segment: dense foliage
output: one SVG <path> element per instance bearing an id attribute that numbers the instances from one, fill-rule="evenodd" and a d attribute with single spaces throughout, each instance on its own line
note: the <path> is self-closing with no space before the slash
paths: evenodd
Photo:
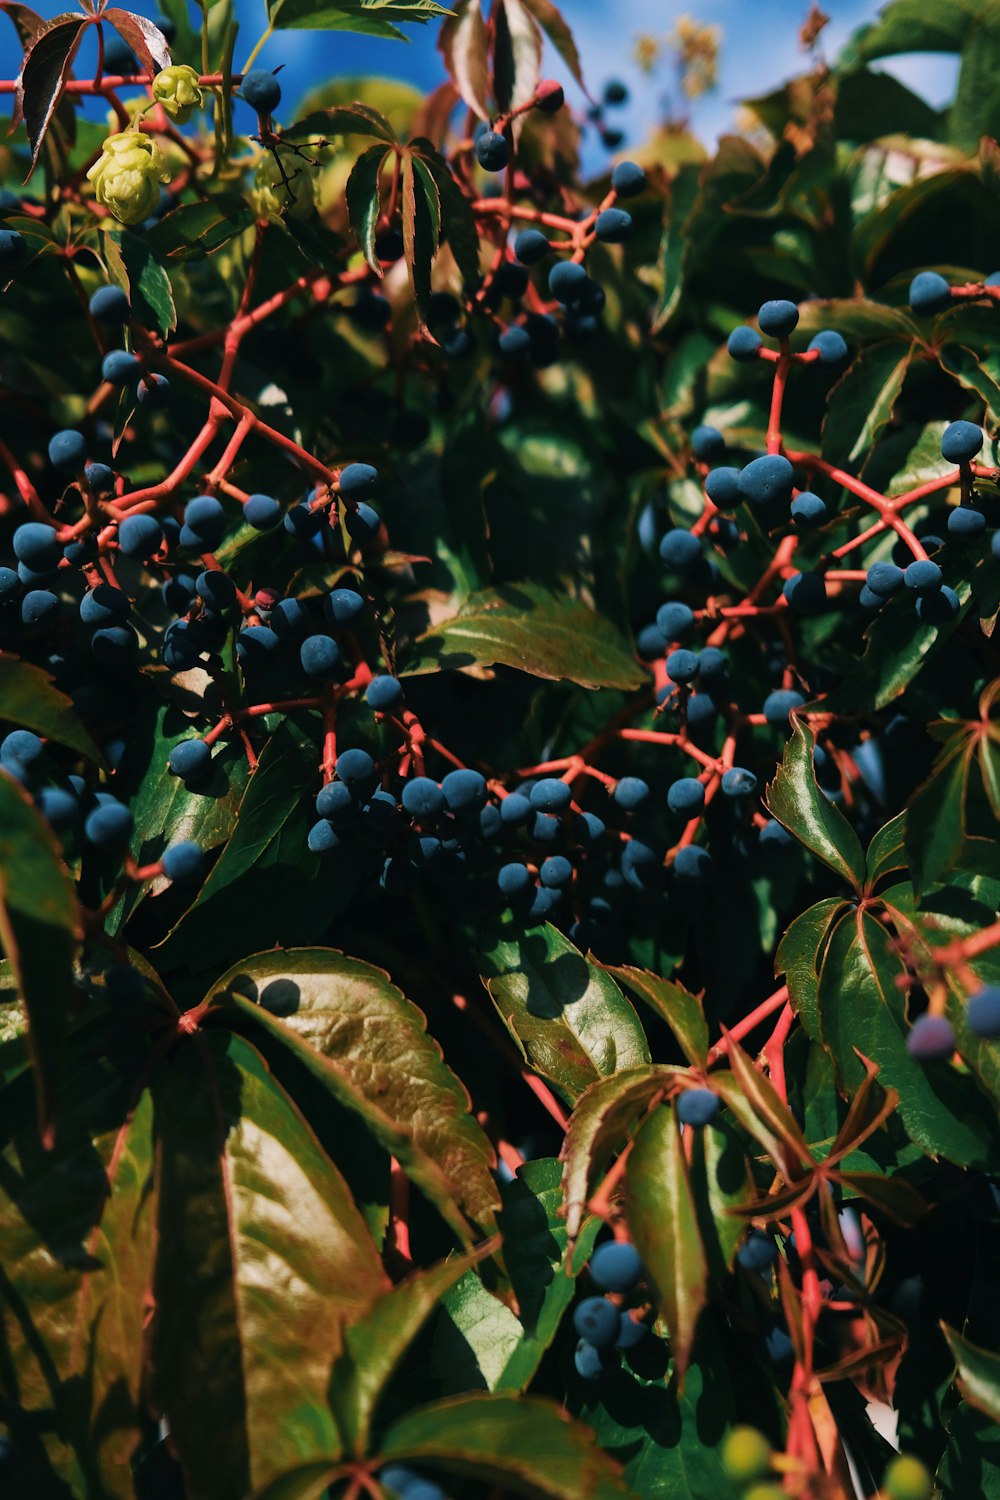
<path id="1" fill-rule="evenodd" d="M 1000 421 L 1000 171 L 997 0 L 894 0 L 839 58 L 748 104 L 753 122 L 710 155 L 674 121 L 592 182 L 579 179 L 581 130 L 615 148 L 617 84 L 578 119 L 541 72 L 542 47 L 583 88 L 570 26 L 549 1 L 289 0 L 269 4 L 270 26 L 395 35 L 409 21 L 438 25 L 445 80 L 428 99 L 384 79 L 334 78 L 294 113 L 258 57 L 235 74 L 232 6 L 169 0 L 158 23 L 93 5 L 50 22 L 2 0 L 24 51 L 0 162 L 0 713 L 0 1488 L 10 1496 L 300 1500 L 320 1494 L 669 1500 L 1000 1497 L 998 1252 L 1000 1151 L 1000 656 L 1000 505 L 994 436 Z M 922 47 L 962 55 L 956 101 L 940 113 L 871 63 Z M 74 60 L 97 28 L 97 73 Z"/>

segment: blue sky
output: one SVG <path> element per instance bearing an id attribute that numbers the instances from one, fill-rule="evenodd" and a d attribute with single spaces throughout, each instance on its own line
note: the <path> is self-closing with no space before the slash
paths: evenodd
<path id="1" fill-rule="evenodd" d="M 798 31 L 808 9 L 808 0 L 770 0 L 766 7 L 743 0 L 681 0 L 668 7 L 660 0 L 562 0 L 561 9 L 576 36 L 589 86 L 596 94 L 611 74 L 624 80 L 633 92 L 628 106 L 614 114 L 630 140 L 640 140 L 649 124 L 661 114 L 664 97 L 674 78 L 662 67 L 651 77 L 644 76 L 632 60 L 633 43 L 641 31 L 661 36 L 671 31 L 678 13 L 721 26 L 723 33 L 719 87 L 690 110 L 693 128 L 709 144 L 732 125 L 738 99 L 768 90 L 802 69 L 804 59 L 798 45 Z M 282 80 L 286 105 L 293 105 L 309 87 L 326 78 L 354 73 L 381 74 L 405 79 L 426 90 L 442 79 L 442 64 L 436 49 L 437 25 L 407 27 L 410 44 L 356 37 L 346 33 L 277 32 L 257 59 L 262 66 L 284 65 Z M 944 103 L 954 87 L 955 59 L 926 55 L 894 60 L 883 65 L 935 104 Z M 831 21 L 824 34 L 825 52 L 832 58 L 855 27 L 874 16 L 878 7 L 872 0 L 824 0 Z M 236 0 L 240 31 L 235 54 L 238 65 L 244 61 L 266 25 L 265 0 Z M 566 68 L 551 50 L 544 66 L 547 72 L 566 81 Z M 119 0 L 144 14 L 156 14 L 158 0 Z M 47 0 L 39 7 L 46 15 L 68 9 L 65 0 Z M 236 128 L 253 129 L 253 115 L 240 104 Z M 0 18 L 0 55 L 8 54 L 9 24 Z M 566 88 L 572 102 L 581 102 L 571 87 Z"/>

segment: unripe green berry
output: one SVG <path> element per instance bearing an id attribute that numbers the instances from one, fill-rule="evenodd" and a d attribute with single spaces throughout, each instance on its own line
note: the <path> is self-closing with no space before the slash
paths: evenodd
<path id="1" fill-rule="evenodd" d="M 720 1457 L 723 1469 L 729 1479 L 738 1484 L 746 1484 L 767 1474 L 771 1465 L 772 1449 L 763 1434 L 751 1426 L 735 1426 L 726 1436 L 721 1447 Z"/>
<path id="2" fill-rule="evenodd" d="M 195 69 L 187 65 L 179 64 L 170 66 L 160 71 L 153 80 L 152 89 L 153 96 L 171 120 L 178 124 L 185 124 L 197 109 L 201 108 L 203 100 L 202 92 L 199 86 L 199 76 Z"/>
<path id="3" fill-rule="evenodd" d="M 159 202 L 159 184 L 170 179 L 158 147 L 150 135 L 136 129 L 130 129 L 109 136 L 104 141 L 101 155 L 88 171 L 87 178 L 93 184 L 97 201 L 106 208 L 123 224 L 134 225 L 149 217 Z"/>
<path id="4" fill-rule="evenodd" d="M 919 1459 L 911 1455 L 900 1455 L 891 1462 L 886 1472 L 883 1488 L 889 1500 L 929 1500 L 933 1492 L 933 1481 L 927 1469 Z"/>

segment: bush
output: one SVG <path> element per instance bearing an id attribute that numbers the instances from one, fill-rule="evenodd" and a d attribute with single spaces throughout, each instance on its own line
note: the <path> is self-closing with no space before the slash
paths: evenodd
<path id="1" fill-rule="evenodd" d="M 579 123 L 562 93 L 580 74 L 567 22 L 540 0 L 444 8 L 428 0 L 336 7 L 339 23 L 390 37 L 404 21 L 439 21 L 447 81 L 427 99 L 386 80 L 336 79 L 292 111 L 272 69 L 233 73 L 234 23 L 196 32 L 176 0 L 158 24 L 81 12 L 36 35 L 24 11 L 19 123 L 1 157 L 0 773 L 1 1463 L 10 1495 L 104 1497 L 615 1496 L 846 1495 L 847 1453 L 867 1495 L 996 1494 L 1000 1376 L 990 1266 L 998 1247 L 1000 967 L 1000 725 L 994 628 L 1000 611 L 997 123 L 973 56 L 1000 24 L 954 4 L 953 47 L 967 51 L 954 108 L 940 113 L 870 63 L 917 45 L 908 0 L 889 5 L 840 58 L 749 104 L 755 125 L 711 156 L 675 121 L 588 182 L 578 172 L 581 127 L 615 144 L 601 106 Z M 70 74 L 78 41 L 99 24 L 106 79 Z M 868 1398 L 897 1407 L 901 1459 L 868 1420 Z M 567 76 L 539 77 L 543 31 Z M 93 94 L 114 109 L 106 125 L 76 111 Z M 290 0 L 275 25 L 309 20 Z"/>

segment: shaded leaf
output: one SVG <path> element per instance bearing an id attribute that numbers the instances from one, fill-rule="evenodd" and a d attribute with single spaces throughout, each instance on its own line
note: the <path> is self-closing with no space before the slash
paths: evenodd
<path id="1" fill-rule="evenodd" d="M 171 61 L 169 46 L 166 38 L 154 22 L 141 15 L 116 7 L 110 7 L 102 11 L 102 20 L 111 24 L 131 49 L 143 69 L 152 77 L 160 70 L 169 66 Z"/>
<path id="2" fill-rule="evenodd" d="M 551 0 L 524 0 L 524 4 L 535 18 L 581 88 L 587 92 L 582 72 L 582 65 L 578 49 L 571 30 L 562 13 Z"/>
<path id="3" fill-rule="evenodd" d="M 411 148 L 432 178 L 439 198 L 442 236 L 448 243 L 461 273 L 466 290 L 473 292 L 480 282 L 480 250 L 477 224 L 468 199 L 457 182 L 446 160 L 437 152 L 429 141 L 417 137 L 412 143 Z"/>
<path id="4" fill-rule="evenodd" d="M 628 966 L 617 967 L 606 964 L 607 971 L 627 987 L 669 1026 L 689 1062 L 696 1066 L 704 1065 L 708 1052 L 708 1028 L 702 1001 L 677 982 L 665 979 L 648 971 Z"/>
<path id="5" fill-rule="evenodd" d="M 488 45 L 485 25 L 480 0 L 455 0 L 452 16 L 446 19 L 439 33 L 438 46 L 450 75 L 462 99 L 471 111 L 484 121 L 490 120 Z"/>
<path id="6" fill-rule="evenodd" d="M 165 337 L 176 327 L 177 320 L 172 291 L 167 273 L 148 241 L 128 231 L 112 231 L 108 236 L 117 246 L 124 275 L 123 289 L 129 297 L 133 315 L 148 325 L 156 326 Z M 182 214 L 187 211 L 182 207 L 173 213 Z"/>
<path id="7" fill-rule="evenodd" d="M 821 1041 L 821 1032 L 818 1002 L 820 961 L 836 920 L 848 908 L 846 903 L 832 896 L 814 905 L 794 919 L 782 937 L 775 956 L 775 973 L 784 976 L 788 987 L 790 1003 L 812 1040 Z"/>
<path id="8" fill-rule="evenodd" d="M 376 145 L 366 149 L 355 163 L 347 182 L 346 195 L 350 224 L 370 268 L 380 277 L 384 274 L 375 249 L 376 229 L 380 211 L 379 175 L 389 153 L 384 146 Z"/>
<path id="9" fill-rule="evenodd" d="M 491 1145 L 470 1112 L 468 1094 L 442 1058 L 439 1045 L 426 1033 L 426 1019 L 382 970 L 332 949 L 306 948 L 253 955 L 235 966 L 212 987 L 209 1004 L 221 1021 L 232 1007 L 252 1025 L 287 1043 L 340 1102 L 357 1114 L 445 1216 L 460 1238 L 470 1238 L 466 1218 L 486 1232 L 492 1229 L 499 1200 L 491 1170 L 494 1159 Z"/>
<path id="10" fill-rule="evenodd" d="M 467 1395 L 416 1409 L 393 1424 L 383 1438 L 380 1457 L 431 1463 L 450 1472 L 507 1486 L 516 1493 L 544 1500 L 620 1500 L 625 1494 L 618 1465 L 598 1448 L 589 1429 L 570 1419 L 558 1405 L 536 1397 Z"/>
<path id="11" fill-rule="evenodd" d="M 636 1013 L 606 972 L 586 961 L 576 948 L 550 923 L 516 936 L 512 928 L 488 951 L 480 954 L 484 981 L 499 1014 L 529 1065 L 549 1080 L 572 1103 L 594 1079 L 650 1063 L 648 1046 Z"/>
<path id="12" fill-rule="evenodd" d="M 783 757 L 774 779 L 767 789 L 767 803 L 771 812 L 801 843 L 859 892 L 864 886 L 865 859 L 857 834 L 844 816 L 824 795 L 816 781 L 813 765 L 814 736 L 802 720 L 796 717 L 792 734 L 786 745 Z"/>
<path id="13" fill-rule="evenodd" d="M 570 1119 L 562 1150 L 564 1203 L 568 1233 L 572 1240 L 579 1232 L 588 1200 L 611 1159 L 624 1145 L 636 1123 L 644 1116 L 651 1102 L 666 1091 L 671 1081 L 681 1070 L 653 1066 L 629 1069 L 593 1083 L 579 1096 Z"/>
<path id="14" fill-rule="evenodd" d="M 823 456 L 830 462 L 855 473 L 862 470 L 880 435 L 891 420 L 896 403 L 902 390 L 913 352 L 913 345 L 894 342 L 876 343 L 863 349 L 830 392 L 823 427 Z"/>
<path id="15" fill-rule="evenodd" d="M 154 1398 L 165 1413 L 192 1499 L 237 1500 L 299 1462 L 339 1455 L 341 1441 L 327 1402 L 328 1381 L 348 1323 L 358 1318 L 389 1288 L 376 1249 L 342 1179 L 254 1048 L 239 1036 L 214 1031 L 186 1039 L 153 1079 L 157 1134 L 161 1142 L 159 1180 L 161 1198 L 152 1375 Z"/>
<path id="16" fill-rule="evenodd" d="M 408 150 L 402 160 L 402 227 L 405 257 L 412 292 L 420 315 L 427 309 L 431 291 L 431 266 L 438 247 L 441 225 L 441 206 L 436 184 L 427 166 Z"/>
<path id="17" fill-rule="evenodd" d="M 533 98 L 539 81 L 542 46 L 541 31 L 525 0 L 501 0 L 494 13 L 494 87 L 498 102 L 504 111 L 516 110 Z M 511 123 L 516 141 L 524 119 L 520 116 Z"/>
<path id="18" fill-rule="evenodd" d="M 23 116 L 32 154 L 27 181 L 35 169 L 46 133 L 63 93 L 69 71 L 87 24 L 87 19 L 81 15 L 56 17 L 38 32 L 26 52 L 19 79 L 17 100 Z"/>
<path id="19" fill-rule="evenodd" d="M 942 1329 L 957 1366 L 957 1383 L 965 1399 L 995 1423 L 1000 1424 L 1000 1356 L 994 1351 L 981 1348 L 967 1339 L 954 1329 L 942 1324 Z"/>
<path id="20" fill-rule="evenodd" d="M 400 667 L 404 675 L 417 675 L 438 670 L 501 664 L 545 678 L 567 679 L 586 687 L 638 688 L 646 679 L 646 672 L 639 667 L 612 625 L 583 604 L 548 592 L 537 584 L 519 584 L 472 594 L 457 615 L 428 631 L 415 642 Z"/>
<path id="21" fill-rule="evenodd" d="M 405 39 L 405 34 L 400 32 L 396 23 L 425 23 L 448 14 L 448 8 L 434 0 L 269 0 L 268 13 L 270 24 L 277 29 L 288 28 L 331 31 L 343 30 L 387 38 Z"/>
<path id="22" fill-rule="evenodd" d="M 396 135 L 388 120 L 377 110 L 357 100 L 353 104 L 316 109 L 297 121 L 282 133 L 284 139 L 301 140 L 318 136 L 325 137 L 360 135 L 377 137 L 389 144 L 395 144 Z"/>
<path id="23" fill-rule="evenodd" d="M 103 757 L 76 711 L 72 700 L 54 685 L 53 679 L 39 667 L 28 661 L 0 652 L 0 702 L 3 719 L 10 723 L 31 729 L 41 736 L 66 746 L 103 768 Z"/>
<path id="24" fill-rule="evenodd" d="M 707 1299 L 708 1267 L 681 1134 L 673 1108 L 665 1105 L 655 1110 L 639 1129 L 626 1169 L 627 1210 L 630 1233 L 656 1291 L 659 1308 L 668 1328 L 677 1380 L 681 1386 L 690 1358 L 698 1319 Z"/>
<path id="25" fill-rule="evenodd" d="M 220 193 L 203 202 L 182 204 L 164 216 L 149 233 L 147 242 L 155 251 L 169 259 L 185 260 L 217 251 L 254 222 L 254 212 L 245 199 L 235 194 Z"/>
<path id="26" fill-rule="evenodd" d="M 54 1099 L 63 1070 L 64 1042 L 73 983 L 73 961 L 80 923 L 75 891 L 50 829 L 19 785 L 5 774 L 0 774 L 0 940 L 13 970 L 28 1025 L 28 1045 L 34 1071 L 39 1130 L 49 1146 L 55 1137 Z"/>
<path id="27" fill-rule="evenodd" d="M 866 854 L 866 878 L 869 889 L 873 888 L 881 878 L 891 872 L 906 868 L 907 858 L 905 843 L 906 813 L 902 812 L 881 827 L 870 840 Z"/>

